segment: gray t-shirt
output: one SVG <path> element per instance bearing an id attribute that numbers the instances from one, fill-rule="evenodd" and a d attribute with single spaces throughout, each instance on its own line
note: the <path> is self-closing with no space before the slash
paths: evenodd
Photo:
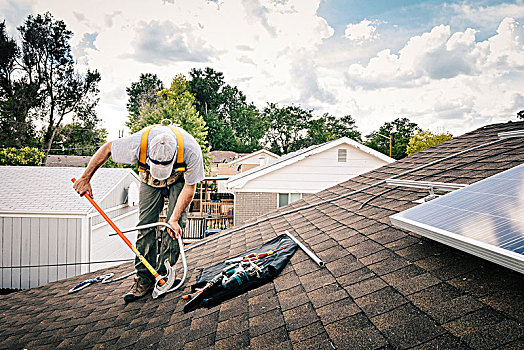
<path id="1" fill-rule="evenodd" d="M 186 184 L 191 185 L 201 182 L 204 178 L 204 169 L 201 149 L 194 137 L 180 128 L 184 141 L 184 160 L 186 164 L 186 170 L 184 173 L 184 179 Z M 141 137 L 143 130 L 129 136 L 112 141 L 111 151 L 113 160 L 118 163 L 129 164 L 134 164 L 138 162 L 139 158 Z M 161 133 L 169 133 L 176 137 L 172 130 L 167 126 L 154 126 L 151 130 L 148 136 L 149 141 Z M 149 166 L 149 158 L 145 161 Z M 177 171 L 173 168 L 173 174 Z"/>

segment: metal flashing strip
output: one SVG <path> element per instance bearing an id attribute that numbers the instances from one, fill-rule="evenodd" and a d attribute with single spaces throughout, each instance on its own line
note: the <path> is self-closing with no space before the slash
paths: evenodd
<path id="1" fill-rule="evenodd" d="M 524 137 L 524 129 L 522 130 L 518 130 L 503 132 L 498 133 L 498 137 L 501 139 L 511 138 L 516 137 Z"/>
<path id="2" fill-rule="evenodd" d="M 390 219 L 393 225 L 413 232 L 509 268 L 524 274 L 524 164 L 515 167 L 482 180 L 467 187 L 391 216 Z"/>
<path id="3" fill-rule="evenodd" d="M 390 178 L 392 179 L 386 179 L 386 183 L 387 185 L 403 187 L 415 188 L 424 189 L 432 189 L 436 191 L 444 191 L 449 192 L 457 190 L 469 186 L 466 184 L 447 183 L 439 182 L 418 181 L 412 180 L 408 180 L 396 179 Z"/>

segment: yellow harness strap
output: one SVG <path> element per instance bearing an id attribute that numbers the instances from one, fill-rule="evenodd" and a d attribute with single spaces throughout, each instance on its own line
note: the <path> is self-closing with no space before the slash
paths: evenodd
<path id="1" fill-rule="evenodd" d="M 176 160 L 174 164 L 174 168 L 178 171 L 182 171 L 182 172 L 186 170 L 186 165 L 184 162 L 184 140 L 179 128 L 172 125 L 168 125 L 175 134 L 177 142 L 177 151 Z M 143 172 L 150 167 L 146 163 L 147 156 L 148 138 L 150 130 L 157 125 L 150 125 L 145 128 L 141 136 L 140 149 L 139 159 L 138 163 L 139 167 L 139 172 Z"/>

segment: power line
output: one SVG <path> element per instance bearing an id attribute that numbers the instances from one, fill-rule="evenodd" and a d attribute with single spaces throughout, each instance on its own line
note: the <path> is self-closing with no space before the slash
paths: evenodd
<path id="1" fill-rule="evenodd" d="M 2 120 L 0 123 L 7 123 L 22 124 L 31 126 L 35 126 L 34 124 L 26 122 L 11 121 L 7 120 Z M 96 130 L 96 128 L 85 128 L 75 127 L 75 130 Z M 67 124 L 66 124 L 64 125 L 69 125 Z"/>
<path id="2" fill-rule="evenodd" d="M 86 262 L 64 263 L 51 264 L 35 265 L 31 265 L 9 266 L 0 266 L 0 269 L 7 269 L 28 268 L 49 267 L 56 267 L 67 266 L 80 265 L 99 264 L 108 263 L 127 262 L 134 261 L 134 259 L 120 259 L 116 260 L 97 261 L 93 262 Z"/>

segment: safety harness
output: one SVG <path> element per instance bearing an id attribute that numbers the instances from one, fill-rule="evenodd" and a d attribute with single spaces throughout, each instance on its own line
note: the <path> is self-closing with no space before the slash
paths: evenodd
<path id="1" fill-rule="evenodd" d="M 176 160 L 173 166 L 176 171 L 182 172 L 186 170 L 186 164 L 184 161 L 184 140 L 181 132 L 179 128 L 173 125 L 168 125 L 176 136 L 177 145 L 177 149 Z M 150 125 L 144 129 L 141 138 L 140 148 L 140 152 L 138 164 L 139 168 L 139 172 L 145 172 L 146 169 L 149 169 L 149 165 L 147 165 L 146 160 L 147 158 L 148 140 L 149 133 L 153 127 L 158 125 Z"/>

